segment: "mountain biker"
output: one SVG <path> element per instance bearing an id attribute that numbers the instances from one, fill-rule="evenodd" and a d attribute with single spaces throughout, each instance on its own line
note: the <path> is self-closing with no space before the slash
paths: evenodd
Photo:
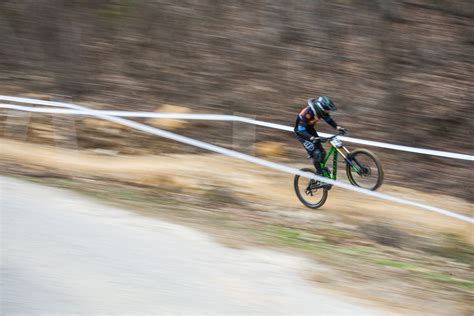
<path id="1" fill-rule="evenodd" d="M 346 129 L 336 124 L 329 114 L 332 111 L 336 111 L 336 105 L 326 96 L 320 96 L 320 97 L 307 100 L 307 107 L 302 110 L 297 117 L 295 125 L 294 131 L 299 142 L 301 142 L 304 147 L 313 160 L 313 162 L 317 175 L 323 176 L 323 172 L 320 164 L 326 155 L 326 152 L 321 144 L 321 140 L 314 126 L 322 119 L 328 124 L 339 131 L 342 135 L 348 131 Z"/>

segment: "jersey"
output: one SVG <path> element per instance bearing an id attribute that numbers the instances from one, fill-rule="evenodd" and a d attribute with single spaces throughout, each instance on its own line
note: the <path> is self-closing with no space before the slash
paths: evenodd
<path id="1" fill-rule="evenodd" d="M 310 105 L 301 111 L 297 117 L 295 125 L 294 130 L 296 134 L 304 139 L 309 141 L 312 136 L 317 136 L 317 131 L 316 133 L 315 125 L 322 119 L 328 124 L 337 129 L 337 124 L 331 117 L 329 114 L 320 114 L 315 111 Z"/>

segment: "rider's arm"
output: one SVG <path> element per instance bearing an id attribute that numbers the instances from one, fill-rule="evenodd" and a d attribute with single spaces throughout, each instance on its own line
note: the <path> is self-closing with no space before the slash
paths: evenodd
<path id="1" fill-rule="evenodd" d="M 330 125 L 336 129 L 343 134 L 344 134 L 348 131 L 346 129 L 338 125 L 337 124 L 328 114 L 328 119 L 324 118 L 323 119 Z"/>
<path id="2" fill-rule="evenodd" d="M 325 122 L 334 128 L 337 129 L 338 126 L 336 122 L 332 119 L 330 115 L 327 115 L 322 117 Z"/>

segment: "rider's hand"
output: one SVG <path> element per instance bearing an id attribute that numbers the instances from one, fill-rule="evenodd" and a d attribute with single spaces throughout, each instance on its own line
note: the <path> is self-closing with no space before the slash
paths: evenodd
<path id="1" fill-rule="evenodd" d="M 348 130 L 347 129 L 340 126 L 337 126 L 337 130 L 342 134 L 343 134 L 343 135 L 347 133 Z"/>

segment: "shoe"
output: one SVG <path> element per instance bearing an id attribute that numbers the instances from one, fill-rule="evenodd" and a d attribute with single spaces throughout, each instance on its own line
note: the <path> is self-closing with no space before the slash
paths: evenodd
<path id="1" fill-rule="evenodd" d="M 329 189 L 330 191 L 333 185 L 319 181 L 320 180 L 316 180 L 318 184 L 318 186 L 325 189 L 329 191 Z M 324 175 L 320 174 L 315 174 L 322 177 L 326 177 Z"/>

